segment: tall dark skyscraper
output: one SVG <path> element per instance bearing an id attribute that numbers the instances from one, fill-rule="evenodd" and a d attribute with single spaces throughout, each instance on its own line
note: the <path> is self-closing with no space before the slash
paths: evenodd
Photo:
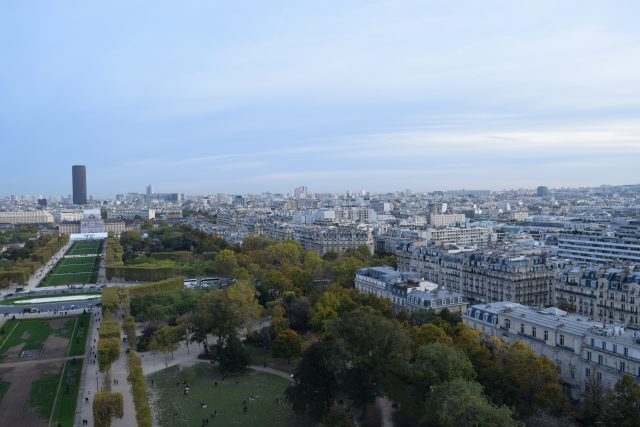
<path id="1" fill-rule="evenodd" d="M 87 204 L 86 170 L 86 167 L 83 165 L 73 165 L 72 168 L 73 190 L 73 204 L 82 205 Z"/>

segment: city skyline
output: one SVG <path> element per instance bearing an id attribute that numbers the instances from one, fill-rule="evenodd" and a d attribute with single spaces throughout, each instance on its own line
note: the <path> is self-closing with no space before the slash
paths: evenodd
<path id="1" fill-rule="evenodd" d="M 0 162 L 0 180 L 11 183 L 11 194 L 69 194 L 68 165 L 85 164 L 90 171 L 87 193 L 103 199 L 125 191 L 142 191 L 151 181 L 158 191 L 194 194 L 284 192 L 303 184 L 321 193 L 363 188 L 382 192 L 406 188 L 421 191 L 479 188 L 485 189 L 592 186 L 636 183 L 635 161 L 640 155 L 640 33 L 634 19 L 640 9 L 636 2 L 536 2 L 533 6 L 501 1 L 478 4 L 463 2 L 453 6 L 435 3 L 382 1 L 345 4 L 299 5 L 284 2 L 279 8 L 255 2 L 175 5 L 151 3 L 92 5 L 7 5 L 0 19 L 0 45 L 5 53 L 0 61 L 0 133 L 4 150 Z"/>

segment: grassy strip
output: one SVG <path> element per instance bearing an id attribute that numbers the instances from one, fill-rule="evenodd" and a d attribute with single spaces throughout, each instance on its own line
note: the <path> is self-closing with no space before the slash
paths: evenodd
<path id="1" fill-rule="evenodd" d="M 74 361 L 67 361 L 64 368 L 61 387 L 58 394 L 52 418 L 51 426 L 57 426 L 59 422 L 63 426 L 72 426 L 74 421 L 77 401 L 82 370 L 82 360 L 78 359 Z"/>
<path id="2" fill-rule="evenodd" d="M 1 402 L 9 387 L 11 383 L 1 378 L 0 379 L 0 402 Z"/>
<path id="3" fill-rule="evenodd" d="M 53 407 L 54 400 L 56 396 L 58 385 L 60 378 L 61 372 L 56 373 L 45 373 L 37 380 L 32 383 L 27 403 L 28 406 L 35 409 L 40 417 L 46 420 L 49 420 Z"/>
<path id="4" fill-rule="evenodd" d="M 88 330 L 90 322 L 90 313 L 84 313 L 77 318 L 77 322 L 75 332 L 70 342 L 69 352 L 68 355 L 71 356 L 75 356 L 84 355 L 86 347 L 86 342 L 88 335 Z"/>

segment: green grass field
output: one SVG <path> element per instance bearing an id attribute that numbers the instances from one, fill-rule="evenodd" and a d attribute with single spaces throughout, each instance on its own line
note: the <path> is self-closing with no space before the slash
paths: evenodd
<path id="1" fill-rule="evenodd" d="M 68 354 L 70 356 L 79 356 L 84 354 L 85 352 L 87 336 L 88 336 L 88 329 L 90 322 L 90 313 L 85 313 L 87 314 L 82 314 L 76 318 L 75 330 L 72 337 L 70 341 L 70 346 Z"/>
<path id="2" fill-rule="evenodd" d="M 66 255 L 86 255 L 99 254 L 102 248 L 102 241 L 76 241 L 67 252 Z"/>
<path id="3" fill-rule="evenodd" d="M 34 350 L 41 349 L 49 335 L 54 334 L 58 336 L 70 338 L 77 318 L 71 318 L 66 320 L 63 328 L 55 330 L 50 327 L 49 319 L 44 319 L 8 320 L 3 327 L 6 333 L 2 335 L 2 341 L 0 345 L 0 362 L 6 351 L 10 348 L 20 344 L 25 343 L 21 350 Z M 79 336 L 77 330 L 75 336 Z M 82 334 L 87 335 L 85 330 Z M 88 319 L 84 323 L 88 323 Z"/>
<path id="4" fill-rule="evenodd" d="M 157 398 L 155 404 L 158 414 L 160 427 L 170 427 L 184 425 L 201 425 L 202 418 L 210 418 L 210 423 L 214 426 L 282 426 L 301 425 L 287 403 L 276 404 L 275 399 L 282 398 L 289 381 L 283 378 L 250 370 L 241 374 L 225 377 L 212 364 L 200 363 L 190 368 L 185 368 L 180 373 L 177 367 L 170 367 L 146 377 L 149 389 L 156 392 Z M 184 380 L 191 386 L 190 393 L 184 396 L 182 381 Z M 247 413 L 243 413 L 243 401 L 246 401 Z M 199 403 L 205 403 L 208 408 L 202 409 Z M 213 420 L 212 415 L 217 409 L 217 416 Z M 252 395 L 256 395 L 255 401 L 248 398 Z M 216 380 L 218 385 L 213 385 Z"/>
<path id="5" fill-rule="evenodd" d="M 39 285 L 39 287 L 48 286 L 62 286 L 74 284 L 89 284 L 96 283 L 98 275 L 98 271 L 100 262 L 100 257 L 96 256 L 89 256 L 80 258 L 64 258 L 59 262 Z"/>
<path id="6" fill-rule="evenodd" d="M 32 383 L 27 403 L 29 407 L 36 409 L 37 413 L 44 419 L 48 420 L 52 411 L 60 376 L 60 372 L 55 373 L 48 373 L 43 375 L 37 380 Z"/>
<path id="7" fill-rule="evenodd" d="M 80 380 L 82 369 L 82 361 L 79 357 L 75 362 L 67 361 L 64 367 L 62 381 L 53 414 L 52 422 L 51 426 L 57 426 L 59 422 L 63 426 L 72 426 L 74 419 Z"/>

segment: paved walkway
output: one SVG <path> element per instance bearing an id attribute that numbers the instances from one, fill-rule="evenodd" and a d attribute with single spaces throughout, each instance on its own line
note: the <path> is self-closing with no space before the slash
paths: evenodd
<path id="1" fill-rule="evenodd" d="M 111 366 L 111 392 L 117 392 L 122 393 L 124 405 L 124 415 L 122 419 L 114 418 L 111 425 L 114 427 L 131 427 L 137 425 L 135 408 L 131 392 L 131 386 L 127 381 L 128 372 L 127 363 L 125 352 L 126 348 L 128 348 L 128 344 L 123 344 L 121 338 L 121 354 L 119 359 Z"/>
<path id="2" fill-rule="evenodd" d="M 93 396 L 99 389 L 102 384 L 102 376 L 98 371 L 97 359 L 94 365 L 94 349 L 96 348 L 98 336 L 98 329 L 101 319 L 101 310 L 95 307 L 91 312 L 90 332 L 87 338 L 87 347 L 85 350 L 85 358 L 82 371 L 78 396 L 74 426 L 79 427 L 83 425 L 81 420 L 87 420 L 90 426 L 94 425 L 93 421 L 92 404 Z"/>
<path id="3" fill-rule="evenodd" d="M 62 247 L 46 264 L 42 266 L 31 275 L 28 282 L 24 287 L 26 291 L 34 290 L 42 280 L 64 255 L 68 249 L 69 249 L 73 242 L 70 241 Z"/>

